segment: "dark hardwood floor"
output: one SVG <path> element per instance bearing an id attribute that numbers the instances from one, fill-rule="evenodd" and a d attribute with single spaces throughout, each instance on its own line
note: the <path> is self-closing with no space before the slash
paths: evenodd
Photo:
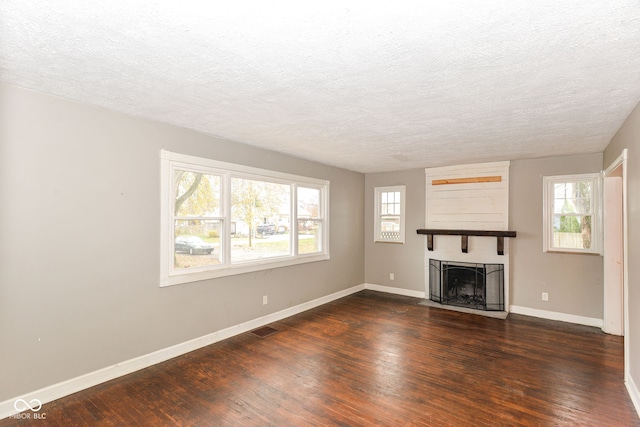
<path id="1" fill-rule="evenodd" d="M 0 426 L 30 425 L 45 426 L 151 426 L 172 425 L 199 426 L 310 426 L 327 425 L 350 426 L 402 426 L 406 425 L 451 426 L 640 426 L 640 421 L 623 385 L 623 338 L 607 335 L 595 328 L 512 315 L 505 321 L 418 305 L 419 299 L 364 291 L 270 325 L 278 331 L 262 338 L 250 332 L 44 405 L 40 411 L 47 420 L 0 420 Z"/>

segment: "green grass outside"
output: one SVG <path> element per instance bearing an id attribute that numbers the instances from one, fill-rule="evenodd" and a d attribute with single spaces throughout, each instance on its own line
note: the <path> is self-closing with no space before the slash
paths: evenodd
<path id="1" fill-rule="evenodd" d="M 289 242 L 288 240 L 274 241 L 265 240 L 254 238 L 252 240 L 253 246 L 257 249 L 278 253 L 283 253 L 288 252 L 288 246 Z M 298 252 L 302 254 L 318 252 L 315 245 L 315 240 L 312 235 L 307 238 L 303 238 L 299 240 L 299 247 Z M 220 237 L 210 237 L 207 235 L 196 235 L 199 237 L 205 242 L 210 243 L 220 243 Z M 247 242 L 248 242 L 248 238 L 244 238 Z"/>
<path id="2" fill-rule="evenodd" d="M 288 252 L 289 245 L 289 241 L 259 241 L 253 240 L 254 247 L 257 249 L 278 253 L 283 253 Z M 298 252 L 303 254 L 308 253 L 318 252 L 315 245 L 315 238 L 307 238 L 299 240 Z"/>

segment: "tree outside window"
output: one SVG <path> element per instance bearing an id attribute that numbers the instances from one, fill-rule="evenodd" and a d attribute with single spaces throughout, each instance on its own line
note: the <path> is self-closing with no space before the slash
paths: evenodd
<path id="1" fill-rule="evenodd" d="M 585 174 L 581 175 L 544 177 L 545 214 L 544 229 L 544 251 L 550 251 L 600 253 L 601 240 L 600 214 L 601 210 L 600 201 L 600 174 Z"/>

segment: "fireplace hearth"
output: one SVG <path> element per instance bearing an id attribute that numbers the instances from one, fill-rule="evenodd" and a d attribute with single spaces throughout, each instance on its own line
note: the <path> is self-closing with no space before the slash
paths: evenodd
<path id="1" fill-rule="evenodd" d="M 487 311 L 504 311 L 504 264 L 469 263 L 445 261 L 429 259 L 429 299 L 444 305 L 449 305 Z"/>

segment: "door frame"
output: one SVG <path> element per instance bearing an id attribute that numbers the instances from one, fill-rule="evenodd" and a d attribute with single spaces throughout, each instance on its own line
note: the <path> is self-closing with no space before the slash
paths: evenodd
<path id="1" fill-rule="evenodd" d="M 624 149 L 617 159 L 613 161 L 609 167 L 603 173 L 603 179 L 614 176 L 619 176 L 617 172 L 618 168 L 622 168 L 621 172 L 622 180 L 622 235 L 623 257 L 623 329 L 623 335 L 628 331 L 629 321 L 628 315 L 629 311 L 628 302 L 628 226 L 627 203 L 627 149 Z M 629 372 L 629 349 L 628 340 L 624 339 L 624 355 L 625 379 Z M 607 319 L 606 310 L 608 309 L 606 304 L 604 304 L 603 313 L 603 318 Z M 607 205 L 605 203 L 603 208 L 605 220 L 606 220 Z M 607 257 L 606 250 L 603 257 Z M 606 280 L 604 276 L 603 285 Z M 604 297 L 606 301 L 606 295 Z"/>

